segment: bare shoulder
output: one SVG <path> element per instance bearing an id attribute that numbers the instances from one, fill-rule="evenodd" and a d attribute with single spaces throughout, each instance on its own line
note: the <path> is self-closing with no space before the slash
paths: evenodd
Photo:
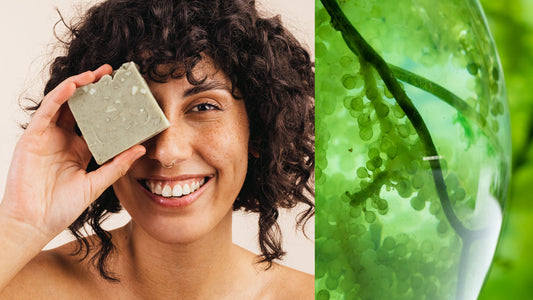
<path id="1" fill-rule="evenodd" d="M 274 299 L 301 300 L 314 299 L 314 276 L 274 262 L 269 269 L 266 264 L 257 264 L 257 256 L 251 252 L 242 248 L 238 247 L 239 251 L 239 256 L 245 260 L 247 267 L 251 267 L 251 272 L 241 272 L 241 275 L 246 273 L 247 278 L 240 278 L 238 282 L 246 282 L 245 286 L 251 287 L 254 291 L 244 298 L 251 299 Z"/>
<path id="2" fill-rule="evenodd" d="M 273 291 L 276 291 L 276 299 L 314 299 L 314 276 L 279 264 L 274 264 L 272 268 L 272 275 L 271 286 Z"/>
<path id="3" fill-rule="evenodd" d="M 89 275 L 87 271 L 87 267 L 80 261 L 79 257 L 71 255 L 75 249 L 75 243 L 70 243 L 55 249 L 41 252 L 20 271 L 4 290 L 0 295 L 0 299 L 60 299 L 67 295 L 71 295 L 75 290 L 78 295 L 83 286 L 80 282 L 87 281 Z"/>

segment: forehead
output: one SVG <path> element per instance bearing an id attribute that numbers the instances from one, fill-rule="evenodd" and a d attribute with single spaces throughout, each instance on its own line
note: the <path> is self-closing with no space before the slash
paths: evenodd
<path id="1" fill-rule="evenodd" d="M 222 69 L 216 67 L 212 60 L 208 57 L 203 56 L 201 60 L 196 64 L 192 70 L 189 69 L 187 75 L 187 67 L 181 62 L 162 64 L 158 65 L 153 71 L 155 74 L 145 74 L 143 75 L 152 88 L 170 82 L 175 86 L 184 91 L 184 96 L 186 96 L 208 90 L 226 90 L 236 99 L 243 100 L 243 96 L 237 87 L 233 88 L 233 83 Z M 155 78 L 151 77 L 155 75 Z M 160 78 L 163 80 L 158 80 Z"/>
<path id="2" fill-rule="evenodd" d="M 234 100 L 243 99 L 237 89 L 233 90 L 231 81 L 222 69 L 216 67 L 209 59 L 203 59 L 187 74 L 185 66 L 179 63 L 167 64 L 158 65 L 155 69 L 156 76 L 161 76 L 162 80 L 152 79 L 151 74 L 145 74 L 144 76 L 154 96 L 163 92 L 160 88 L 170 87 L 184 97 L 195 95 L 204 92 L 212 90 L 224 90 L 231 95 Z"/>
<path id="3" fill-rule="evenodd" d="M 187 74 L 187 66 L 180 62 L 161 64 L 156 66 L 153 74 L 145 74 L 145 78 L 148 80 L 152 79 L 152 75 L 155 81 L 160 81 L 155 79 L 161 78 L 165 81 L 174 78 L 187 78 L 187 76 L 191 76 L 193 81 L 188 83 L 193 85 L 197 82 L 214 80 L 225 83 L 231 88 L 231 83 L 228 77 L 222 69 L 216 67 L 212 60 L 208 57 L 203 56 L 201 60 L 195 65 L 193 69 L 188 72 L 191 74 Z"/>

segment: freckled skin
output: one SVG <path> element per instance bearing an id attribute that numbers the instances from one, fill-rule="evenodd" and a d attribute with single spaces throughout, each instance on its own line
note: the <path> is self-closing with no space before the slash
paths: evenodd
<path id="1" fill-rule="evenodd" d="M 232 205 L 241 188 L 246 176 L 249 132 L 247 116 L 243 100 L 235 100 L 228 90 L 220 89 L 210 90 L 184 97 L 185 90 L 194 86 L 189 83 L 185 77 L 164 83 L 149 82 L 150 88 L 171 124 L 170 128 L 145 143 L 147 154 L 136 162 L 127 175 L 116 182 L 113 187 L 124 208 L 130 213 L 134 222 L 156 239 L 165 242 L 190 242 L 200 238 L 218 226 L 222 219 L 230 217 Z M 213 175 L 205 192 L 195 201 L 186 207 L 169 210 L 162 209 L 140 192 L 136 179 L 148 176 L 178 176 L 184 174 L 194 174 Z M 210 64 L 202 64 L 196 71 L 199 76 L 209 75 L 206 82 L 214 80 L 223 83 L 230 89 L 230 82 L 222 72 L 215 72 Z M 195 111 L 195 106 L 203 103 L 208 103 L 220 107 L 207 111 Z M 173 162 L 175 167 L 168 169 L 162 168 L 162 165 L 171 165 Z"/>

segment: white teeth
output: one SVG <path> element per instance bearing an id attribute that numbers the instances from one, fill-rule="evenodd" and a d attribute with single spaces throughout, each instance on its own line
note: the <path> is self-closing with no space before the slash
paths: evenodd
<path id="1" fill-rule="evenodd" d="M 191 193 L 191 190 L 188 184 L 185 184 L 183 187 L 183 195 L 187 195 Z"/>
<path id="2" fill-rule="evenodd" d="M 171 197 L 173 193 L 173 192 L 170 186 L 169 185 L 165 185 L 162 191 L 162 195 L 165 197 Z"/>
<path id="3" fill-rule="evenodd" d="M 172 196 L 177 197 L 182 196 L 183 192 L 182 194 L 182 189 L 180 185 L 178 184 L 176 184 L 173 189 L 172 192 Z"/>
<path id="4" fill-rule="evenodd" d="M 162 193 L 162 189 L 161 184 L 155 184 L 155 188 L 153 189 L 153 193 L 161 195 Z"/>
<path id="5" fill-rule="evenodd" d="M 158 195 L 162 195 L 164 197 L 178 197 L 190 194 L 198 190 L 205 182 L 205 177 L 199 181 L 195 181 L 190 183 L 188 183 L 181 185 L 176 183 L 172 188 L 172 186 L 163 182 L 153 181 L 150 180 L 146 181 L 146 187 L 153 193 Z"/>

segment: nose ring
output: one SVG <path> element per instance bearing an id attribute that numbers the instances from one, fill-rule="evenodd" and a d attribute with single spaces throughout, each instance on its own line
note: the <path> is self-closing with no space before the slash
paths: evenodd
<path id="1" fill-rule="evenodd" d="M 165 165 L 167 164 L 161 163 L 161 164 L 163 168 L 170 169 L 174 167 L 175 163 L 176 162 L 173 162 L 169 165 Z"/>

